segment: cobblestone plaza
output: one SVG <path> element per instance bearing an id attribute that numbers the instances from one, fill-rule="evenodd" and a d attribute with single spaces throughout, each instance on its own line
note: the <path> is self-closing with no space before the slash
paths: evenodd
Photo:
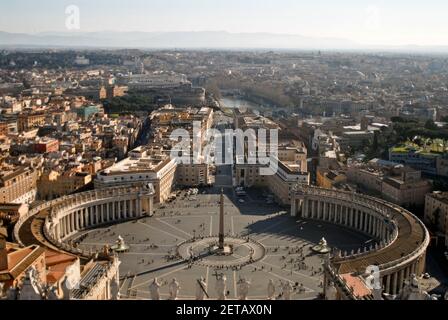
<path id="1" fill-rule="evenodd" d="M 245 197 L 244 203 L 240 202 L 231 189 L 226 189 L 224 205 L 226 242 L 234 248 L 231 254 L 225 256 L 207 255 L 207 247 L 217 239 L 219 212 L 219 190 L 209 189 L 196 196 L 179 195 L 173 202 L 156 206 L 154 216 L 88 231 L 77 235 L 73 240 L 83 249 L 99 250 L 106 244 L 112 246 L 120 235 L 130 248 L 126 253 L 120 253 L 120 292 L 122 298 L 146 299 L 150 297 L 149 286 L 155 277 L 163 284 L 160 290 L 162 299 L 168 298 L 168 283 L 175 277 L 180 284 L 179 299 L 194 299 L 197 279 L 204 277 L 210 299 L 216 298 L 215 286 L 217 277 L 224 274 L 227 280 L 228 299 L 237 299 L 237 282 L 243 277 L 250 283 L 248 299 L 266 299 L 268 282 L 271 278 L 276 286 L 276 294 L 280 294 L 282 285 L 289 282 L 294 289 L 291 299 L 315 299 L 321 291 L 323 257 L 313 253 L 310 249 L 324 237 L 330 246 L 345 250 L 356 248 L 369 241 L 367 237 L 337 226 L 313 221 L 297 220 L 286 210 L 273 204 L 266 204 L 256 190 Z M 194 252 L 199 258 L 191 260 L 188 253 Z"/>

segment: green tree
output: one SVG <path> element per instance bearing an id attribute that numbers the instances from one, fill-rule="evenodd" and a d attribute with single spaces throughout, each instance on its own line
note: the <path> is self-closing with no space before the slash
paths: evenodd
<path id="1" fill-rule="evenodd" d="M 429 130 L 437 130 L 438 128 L 436 124 L 435 124 L 433 120 L 429 119 L 430 120 L 427 120 L 425 124 L 425 128 Z"/>

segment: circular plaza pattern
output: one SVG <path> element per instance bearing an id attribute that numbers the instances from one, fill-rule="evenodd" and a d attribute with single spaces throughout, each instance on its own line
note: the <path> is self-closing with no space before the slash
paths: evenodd
<path id="1" fill-rule="evenodd" d="M 252 240 L 249 237 L 245 238 L 237 238 L 229 237 L 225 238 L 225 245 L 230 249 L 228 254 L 224 253 L 220 254 L 216 253 L 216 248 L 218 245 L 218 237 L 206 237 L 197 240 L 193 239 L 185 242 L 178 246 L 178 253 L 184 260 L 199 265 L 210 267 L 219 267 L 223 268 L 234 267 L 242 267 L 248 264 L 256 262 L 262 259 L 265 254 L 265 249 L 262 244 Z"/>
<path id="2" fill-rule="evenodd" d="M 209 189 L 207 193 L 194 196 L 180 195 L 174 202 L 155 205 L 153 217 L 143 217 L 111 225 L 105 225 L 77 233 L 65 239 L 64 242 L 73 244 L 83 252 L 100 252 L 105 245 L 114 245 L 119 237 L 123 238 L 130 250 L 119 254 L 120 262 L 120 291 L 122 299 L 150 299 L 149 286 L 155 277 L 163 284 L 160 290 L 162 299 L 169 298 L 169 284 L 175 277 L 181 286 L 179 299 L 194 299 L 197 279 L 203 277 L 207 286 L 207 291 L 211 299 L 217 299 L 215 287 L 218 277 L 225 275 L 227 280 L 228 299 L 236 299 L 239 278 L 244 278 L 250 282 L 248 299 L 266 299 L 268 282 L 271 278 L 276 285 L 276 295 L 280 294 L 282 285 L 288 282 L 294 287 L 291 299 L 315 299 L 322 291 L 323 269 L 322 265 L 324 257 L 311 250 L 324 236 L 330 246 L 350 251 L 363 246 L 372 240 L 365 235 L 331 224 L 292 217 L 288 209 L 272 204 L 267 204 L 258 190 L 250 191 L 243 204 L 239 202 L 232 189 L 225 190 L 224 210 L 225 214 L 225 244 L 233 248 L 229 255 L 216 255 L 209 250 L 218 243 L 219 189 Z"/>
<path id="3" fill-rule="evenodd" d="M 226 277 L 227 298 L 237 299 L 237 285 L 242 278 L 250 282 L 248 299 L 266 299 L 269 280 L 274 281 L 278 295 L 288 282 L 293 288 L 291 299 L 313 299 L 322 292 L 323 280 L 332 281 L 354 299 L 340 274 L 361 274 L 371 266 L 378 266 L 385 293 L 397 294 L 411 273 L 419 275 L 423 272 L 426 248 L 429 242 L 428 232 L 420 220 L 404 209 L 379 199 L 353 193 L 298 185 L 292 195 L 291 210 L 266 203 L 260 190 L 249 190 L 245 200 L 238 199 L 231 188 L 227 189 L 223 208 L 224 222 L 218 232 L 218 221 L 222 220 L 220 213 L 220 190 L 214 189 L 201 190 L 199 195 L 192 196 L 182 191 L 175 200 L 164 204 L 153 205 L 153 189 L 135 186 L 101 189 L 63 197 L 41 204 L 19 219 L 14 228 L 14 239 L 21 245 L 39 244 L 56 250 L 66 251 L 80 256 L 84 264 L 101 253 L 114 248 L 120 259 L 120 292 L 123 299 L 149 299 L 149 285 L 156 277 L 161 284 L 162 299 L 168 297 L 168 283 L 176 278 L 181 285 L 179 299 L 195 299 L 197 280 L 203 277 L 210 299 L 216 298 L 218 293 L 215 287 L 219 279 Z M 326 258 L 327 246 L 332 251 L 331 265 L 322 261 Z M 217 233 L 226 234 L 217 247 Z"/>

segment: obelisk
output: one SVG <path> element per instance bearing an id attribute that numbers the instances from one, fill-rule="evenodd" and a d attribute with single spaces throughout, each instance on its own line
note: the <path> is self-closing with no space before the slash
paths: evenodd
<path id="1" fill-rule="evenodd" d="M 218 245 L 220 250 L 224 250 L 224 198 L 223 189 L 221 189 L 220 204 L 220 208 L 219 227 L 219 243 Z"/>

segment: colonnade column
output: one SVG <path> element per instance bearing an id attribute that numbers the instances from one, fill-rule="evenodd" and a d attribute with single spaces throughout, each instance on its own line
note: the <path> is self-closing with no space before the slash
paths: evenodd
<path id="1" fill-rule="evenodd" d="M 135 217 L 134 210 L 134 200 L 131 199 L 129 203 L 129 209 L 130 217 Z"/>
<path id="2" fill-rule="evenodd" d="M 349 226 L 353 228 L 354 228 L 355 224 L 355 209 L 351 207 L 349 207 L 349 216 L 350 222 Z"/>
<path id="3" fill-rule="evenodd" d="M 304 200 L 303 209 L 302 217 L 305 218 L 309 217 L 308 216 L 309 206 L 309 201 L 306 197 Z"/>
<path id="4" fill-rule="evenodd" d="M 142 210 L 141 201 L 141 197 L 138 197 L 136 202 L 137 216 L 140 217 L 142 216 Z"/>
<path id="5" fill-rule="evenodd" d="M 325 201 L 323 203 L 323 209 L 322 220 L 327 221 L 325 220 L 329 220 L 329 209 L 330 203 L 329 203 Z"/>
<path id="6" fill-rule="evenodd" d="M 94 209 L 95 211 L 95 223 L 96 225 L 100 224 L 100 214 L 99 209 L 100 205 L 95 205 Z"/>
<path id="7" fill-rule="evenodd" d="M 85 221 L 84 210 L 82 209 L 81 208 L 79 212 L 80 218 L 80 228 L 83 229 L 85 225 Z"/>
<path id="8" fill-rule="evenodd" d="M 349 225 L 348 220 L 348 208 L 347 206 L 343 206 L 344 216 L 344 225 L 347 226 Z"/>
<path id="9" fill-rule="evenodd" d="M 316 217 L 314 218 L 319 219 L 320 217 L 322 204 L 320 200 L 318 200 L 317 204 L 317 208 Z"/>
<path id="10" fill-rule="evenodd" d="M 385 286 L 385 291 L 386 293 L 390 293 L 390 287 L 391 279 L 391 275 L 387 275 L 386 277 Z"/>
<path id="11" fill-rule="evenodd" d="M 315 206 L 315 200 L 311 200 L 311 212 L 310 217 L 313 218 L 314 218 Z"/>
<path id="12" fill-rule="evenodd" d="M 148 205 L 149 211 L 149 215 L 151 215 L 152 216 L 154 212 L 154 200 L 152 196 L 150 196 L 148 200 L 149 204 Z"/>
<path id="13" fill-rule="evenodd" d="M 103 205 L 103 204 L 99 204 L 98 206 L 99 214 L 99 218 L 100 224 L 103 224 L 104 222 Z"/>
<path id="14" fill-rule="evenodd" d="M 294 217 L 297 215 L 297 199 L 295 198 L 292 199 L 291 208 L 291 216 Z"/>
<path id="15" fill-rule="evenodd" d="M 77 210 L 73 212 L 75 225 L 76 230 L 79 230 L 80 229 L 79 224 L 79 213 Z"/>
<path id="16" fill-rule="evenodd" d="M 403 286 L 404 274 L 404 269 L 401 269 L 398 274 L 398 283 L 397 292 L 398 294 L 401 290 Z"/>
<path id="17" fill-rule="evenodd" d="M 393 276 L 392 289 L 391 287 L 392 294 L 397 294 L 398 292 L 397 293 L 398 279 L 398 275 L 399 274 L 395 273 L 391 275 Z"/>
<path id="18" fill-rule="evenodd" d="M 129 200 L 124 200 L 124 209 L 123 207 L 125 217 L 126 219 L 130 217 L 128 210 L 127 201 Z"/>

